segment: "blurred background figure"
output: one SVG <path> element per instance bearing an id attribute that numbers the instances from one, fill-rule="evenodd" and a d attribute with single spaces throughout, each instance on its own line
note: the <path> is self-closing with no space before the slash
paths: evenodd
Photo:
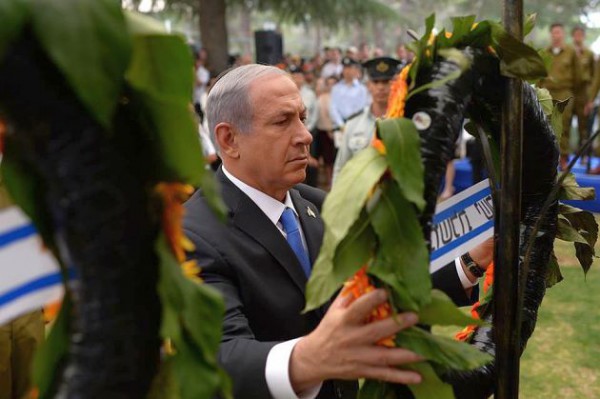
<path id="1" fill-rule="evenodd" d="M 369 94 L 366 88 L 359 80 L 361 65 L 351 58 L 344 58 L 342 62 L 343 66 L 342 75 L 342 80 L 335 84 L 331 92 L 330 109 L 330 113 L 334 126 L 334 130 L 340 130 L 348 119 L 355 114 L 362 111 L 364 107 L 368 105 L 369 101 Z"/>
<path id="2" fill-rule="evenodd" d="M 328 48 L 326 51 L 326 61 L 321 70 L 321 77 L 325 79 L 331 76 L 339 77 L 341 74 L 343 69 L 341 53 L 341 49 L 336 47 L 334 48 Z"/>
<path id="3" fill-rule="evenodd" d="M 316 138 L 315 151 L 319 162 L 323 164 L 325 173 L 324 188 L 328 190 L 332 185 L 333 168 L 336 152 L 333 139 L 334 124 L 331 118 L 330 111 L 331 90 L 338 81 L 334 75 L 326 79 L 320 79 L 317 86 L 318 102 L 318 115 L 316 127 Z"/>

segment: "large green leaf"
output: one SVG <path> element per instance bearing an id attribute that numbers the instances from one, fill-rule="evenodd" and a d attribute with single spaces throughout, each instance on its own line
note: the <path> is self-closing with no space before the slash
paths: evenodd
<path id="1" fill-rule="evenodd" d="M 549 288 L 562 281 L 563 279 L 557 259 L 553 251 L 550 258 L 547 270 L 546 279 L 546 287 Z"/>
<path id="2" fill-rule="evenodd" d="M 307 302 L 305 311 L 310 311 L 320 306 L 329 300 L 335 292 L 339 289 L 343 282 L 353 275 L 362 266 L 367 263 L 373 252 L 376 239 L 375 234 L 370 224 L 370 218 L 366 211 L 362 211 L 360 217 L 349 230 L 347 235 L 338 246 L 336 250 L 332 261 L 325 263 L 320 263 L 318 267 L 313 268 L 310 280 L 306 288 L 306 292 Z"/>
<path id="3" fill-rule="evenodd" d="M 29 12 L 29 10 L 24 0 L 13 0 L 11 1 L 0 1 L 0 62 L 9 45 L 17 38 L 26 22 Z"/>
<path id="4" fill-rule="evenodd" d="M 212 398 L 219 391 L 227 397 L 231 397 L 228 388 L 230 383 L 217 365 L 216 355 L 222 334 L 221 324 L 224 313 L 224 304 L 220 294 L 208 286 L 191 281 L 182 274 L 182 270 L 168 247 L 164 235 L 160 234 L 156 243 L 156 250 L 160 260 L 160 277 L 158 288 L 162 305 L 162 314 L 161 335 L 172 340 L 176 352 L 172 359 L 172 363 L 182 399 L 195 399 Z"/>
<path id="5" fill-rule="evenodd" d="M 337 276 L 331 275 L 334 268 L 334 262 L 338 247 L 348 235 L 351 228 L 357 222 L 367 200 L 373 191 L 375 185 L 386 170 L 385 158 L 374 148 L 369 147 L 360 152 L 347 163 L 342 170 L 336 183 L 324 202 L 322 214 L 325 225 L 325 230 L 322 247 L 315 263 L 306 289 L 307 303 L 305 311 L 316 308 L 329 299 L 344 279 L 340 281 L 338 277 L 348 274 L 347 278 L 353 273 L 348 269 L 344 269 L 343 265 L 336 269 Z M 368 246 L 369 235 L 368 231 L 359 235 L 357 239 L 361 246 Z"/>
<path id="6" fill-rule="evenodd" d="M 190 95 L 193 87 L 192 58 L 187 44 L 178 36 L 156 33 L 134 35 L 132 61 L 125 77 L 133 88 L 132 101 L 136 101 L 141 109 L 141 118 L 152 138 L 156 155 L 157 164 L 153 165 L 157 170 L 156 178 L 160 181 L 182 181 L 202 188 L 206 199 L 214 212 L 223 219 L 226 212 L 225 207 L 220 198 L 217 184 L 211 171 L 205 170 L 197 124 L 190 108 Z M 147 30 L 140 28 L 129 17 L 130 27 L 134 32 L 146 32 Z M 134 21 L 145 21 L 137 17 L 133 17 Z"/>
<path id="7" fill-rule="evenodd" d="M 420 136 L 414 124 L 411 120 L 403 118 L 396 118 L 377 121 L 377 128 L 380 136 L 385 144 L 387 161 L 393 177 L 397 182 L 404 197 L 409 201 L 416 205 L 419 210 L 423 209 L 425 205 L 424 195 L 424 168 L 420 153 Z"/>
<path id="8" fill-rule="evenodd" d="M 586 239 L 579 233 L 577 229 L 573 227 L 567 219 L 563 216 L 559 214 L 557 226 L 557 231 L 556 238 L 560 239 L 564 241 L 581 243 L 583 244 L 587 244 Z"/>
<path id="9" fill-rule="evenodd" d="M 484 365 L 492 360 L 491 356 L 468 344 L 444 337 L 434 335 L 418 327 L 412 327 L 397 333 L 395 340 L 397 346 L 411 350 L 436 364 L 436 369 L 445 371 L 450 370 L 471 370 Z"/>
<path id="10" fill-rule="evenodd" d="M 595 247 L 598 237 L 598 225 L 594 216 L 592 213 L 564 204 L 560 204 L 559 209 L 560 218 L 566 219 L 571 227 L 578 233 L 578 238 L 584 238 L 584 243 L 579 240 L 575 241 L 576 255 L 583 269 L 584 273 L 588 272 L 592 264 L 595 257 Z"/>
<path id="11" fill-rule="evenodd" d="M 523 37 L 525 37 L 532 31 L 535 26 L 537 17 L 537 13 L 532 13 L 527 15 L 523 25 Z"/>
<path id="12" fill-rule="evenodd" d="M 491 23 L 494 48 L 498 54 L 501 60 L 501 73 L 505 76 L 523 79 L 526 80 L 539 79 L 547 76 L 547 72 L 544 62 L 536 50 L 517 39 L 504 30 L 504 29 L 499 23 Z"/>
<path id="13" fill-rule="evenodd" d="M 422 382 L 419 384 L 408 385 L 415 399 L 453 399 L 455 398 L 452 386 L 443 382 L 438 376 L 433 368 L 429 363 L 423 362 L 408 364 L 404 368 L 418 372 L 422 377 Z"/>
<path id="14" fill-rule="evenodd" d="M 113 0 L 82 1 L 78 0 L 39 0 L 32 4 L 32 15 L 33 29 L 38 40 L 49 57 L 63 74 L 74 91 L 93 117 L 107 129 L 111 126 L 112 119 L 122 88 L 124 74 L 130 59 L 131 45 L 120 3 Z"/>
<path id="15" fill-rule="evenodd" d="M 431 294 L 432 298 L 430 303 L 421 308 L 419 315 L 419 323 L 426 325 L 451 325 L 463 327 L 467 325 L 482 325 L 486 323 L 481 320 L 472 318 L 460 310 L 446 294 L 440 290 L 434 289 Z"/>
<path id="16" fill-rule="evenodd" d="M 394 288 L 394 297 L 396 308 L 404 310 L 417 310 L 430 302 L 431 282 L 428 269 L 429 261 L 429 255 L 420 225 L 413 205 L 407 201 L 394 181 L 388 181 L 382 188 L 381 194 L 378 202 L 371 211 L 373 227 L 378 237 L 379 246 L 375 260 L 370 268 L 369 272 Z"/>
<path id="17" fill-rule="evenodd" d="M 580 187 L 575 178 L 574 174 L 569 172 L 563 181 L 559 193 L 559 200 L 595 200 L 595 189 L 592 187 Z"/>
<path id="18" fill-rule="evenodd" d="M 67 354 L 69 343 L 69 318 L 72 311 L 72 306 L 69 294 L 66 292 L 58 315 L 54 322 L 50 331 L 41 347 L 36 352 L 32 368 L 32 376 L 34 385 L 39 389 L 39 399 L 49 399 L 54 397 L 55 381 L 55 374 L 59 369 Z"/>

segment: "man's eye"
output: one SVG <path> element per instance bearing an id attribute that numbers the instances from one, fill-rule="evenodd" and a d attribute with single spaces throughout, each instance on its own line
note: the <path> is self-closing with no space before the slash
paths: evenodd
<path id="1" fill-rule="evenodd" d="M 277 125 L 283 125 L 287 123 L 287 118 L 285 119 L 279 120 L 274 123 Z"/>

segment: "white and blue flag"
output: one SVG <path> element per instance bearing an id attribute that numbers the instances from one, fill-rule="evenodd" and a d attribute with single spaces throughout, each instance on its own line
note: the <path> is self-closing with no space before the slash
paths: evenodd
<path id="1" fill-rule="evenodd" d="M 434 272 L 494 235 L 494 209 L 489 182 L 489 178 L 463 191 L 438 205 L 433 220 L 431 235 L 431 243 L 430 272 Z"/>
<path id="2" fill-rule="evenodd" d="M 0 326 L 25 313 L 41 308 L 47 304 L 60 300 L 64 293 L 60 268 L 52 253 L 44 247 L 43 243 L 34 226 L 24 213 L 16 206 L 0 209 Z"/>

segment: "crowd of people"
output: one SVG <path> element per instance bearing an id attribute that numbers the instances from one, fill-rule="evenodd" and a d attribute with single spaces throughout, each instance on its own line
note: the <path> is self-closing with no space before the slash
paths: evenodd
<path id="1" fill-rule="evenodd" d="M 329 189 L 333 181 L 336 158 L 350 121 L 358 118 L 364 113 L 370 115 L 374 103 L 385 98 L 386 104 L 391 80 L 406 65 L 411 62 L 414 55 L 401 43 L 396 48 L 395 58 L 388 56 L 379 48 L 370 49 L 368 45 L 363 43 L 358 47 L 351 46 L 344 50 L 337 47 L 326 47 L 322 51 L 309 59 L 287 54 L 276 67 L 289 73 L 299 89 L 307 109 L 306 126 L 313 136 L 311 147 L 311 154 L 306 181 L 309 185 Z M 205 148 L 205 155 L 211 163 L 215 158 L 214 134 L 209 133 L 204 115 L 208 89 L 213 84 L 206 66 L 206 51 L 198 51 L 196 55 L 196 89 L 194 93 L 194 104 L 200 119 L 204 121 L 201 131 L 202 142 Z M 249 64 L 249 57 L 246 55 L 231 59 L 232 67 Z M 378 68 L 386 68 L 385 73 L 372 80 L 371 72 Z M 371 133 L 372 128 L 359 123 L 358 129 L 363 129 L 365 134 Z M 376 117 L 382 117 L 385 110 L 375 105 Z M 336 167 L 338 171 L 347 158 L 344 154 L 344 161 L 339 161 Z M 358 151 L 354 140 L 350 144 L 353 152 Z M 369 122 L 374 122 L 375 118 L 368 118 Z"/>

